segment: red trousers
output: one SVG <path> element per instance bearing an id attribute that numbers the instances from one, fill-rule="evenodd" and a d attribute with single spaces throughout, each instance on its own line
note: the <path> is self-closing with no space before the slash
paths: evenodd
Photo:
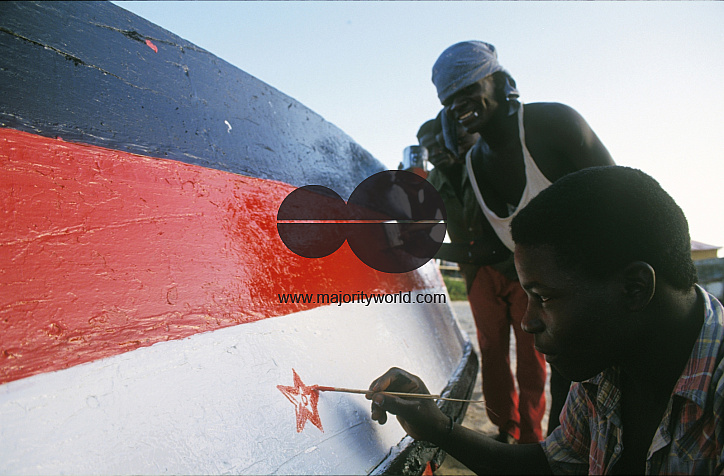
<path id="1" fill-rule="evenodd" d="M 521 323 L 527 304 L 527 296 L 518 282 L 509 279 L 491 267 L 485 266 L 479 269 L 473 282 L 468 297 L 476 325 L 481 352 L 481 362 L 483 393 L 489 418 L 501 431 L 509 433 L 521 443 L 540 442 L 543 438 L 541 421 L 545 413 L 545 397 L 546 365 L 544 356 L 535 350 L 533 335 L 522 330 Z M 519 393 L 516 389 L 514 378 L 510 365 L 510 329 L 512 325 L 516 340 L 517 380 Z"/>

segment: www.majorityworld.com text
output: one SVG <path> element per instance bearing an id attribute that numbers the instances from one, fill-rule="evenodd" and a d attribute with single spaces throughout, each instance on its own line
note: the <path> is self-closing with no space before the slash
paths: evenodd
<path id="1" fill-rule="evenodd" d="M 412 303 L 423 304 L 443 304 L 447 303 L 447 295 L 444 293 L 417 293 L 413 296 L 412 292 L 401 292 L 395 293 L 381 293 L 377 294 L 373 293 L 369 294 L 364 292 L 350 293 L 278 293 L 279 304 L 296 304 L 300 303 L 315 304 L 336 304 L 339 306 L 350 303 L 361 304 L 368 306 L 373 303 L 378 304 Z"/>

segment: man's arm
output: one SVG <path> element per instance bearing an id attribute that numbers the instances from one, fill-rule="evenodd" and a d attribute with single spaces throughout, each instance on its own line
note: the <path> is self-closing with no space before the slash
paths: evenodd
<path id="1" fill-rule="evenodd" d="M 440 410 L 433 400 L 396 397 L 379 392 L 390 391 L 430 394 L 425 385 L 419 378 L 400 369 L 393 368 L 372 383 L 367 398 L 372 400 L 372 419 L 384 424 L 387 420 L 387 412 L 397 415 L 397 419 L 410 436 L 416 439 L 428 441 L 438 446 L 477 474 L 496 473 L 522 474 L 526 473 L 541 474 L 551 472 L 544 452 L 539 444 L 508 445 L 456 424 L 450 425 L 451 419 Z"/>
<path id="2" fill-rule="evenodd" d="M 547 459 L 540 444 L 536 443 L 511 445 L 500 442 L 468 428 L 455 424 L 451 433 L 442 443 L 435 443 L 445 451 L 477 474 L 552 474 Z"/>

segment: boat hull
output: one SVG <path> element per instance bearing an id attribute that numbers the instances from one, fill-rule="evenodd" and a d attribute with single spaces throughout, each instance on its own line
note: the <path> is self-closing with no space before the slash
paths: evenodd
<path id="1" fill-rule="evenodd" d="M 317 474 L 418 473 L 440 457 L 435 448 L 411 441 L 397 424 L 379 425 L 370 420 L 368 402 L 360 395 L 322 393 L 316 403 L 320 425 L 299 425 L 298 410 L 278 387 L 292 385 L 295 371 L 307 385 L 362 387 L 391 366 L 405 367 L 424 377 L 431 390 L 463 398 L 471 393 L 478 361 L 465 334 L 456 325 L 439 272 L 432 262 L 409 273 L 382 273 L 360 262 L 346 243 L 329 256 L 310 260 L 290 252 L 278 236 L 276 214 L 284 198 L 299 186 L 322 184 L 346 199 L 360 182 L 385 167 L 343 132 L 291 98 L 198 47 L 107 2 L 5 2 L 0 5 L 0 198 L 3 204 L 0 249 L 0 472 L 11 474 L 274 474 Z M 444 410 L 460 420 L 465 405 L 445 403 Z"/>

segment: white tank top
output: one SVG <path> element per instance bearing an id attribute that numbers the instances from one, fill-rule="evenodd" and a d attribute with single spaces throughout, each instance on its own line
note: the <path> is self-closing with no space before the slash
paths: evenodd
<path id="1" fill-rule="evenodd" d="M 466 156 L 466 164 L 469 177 L 479 205 L 498 236 L 504 245 L 513 251 L 515 246 L 510 230 L 510 223 L 520 210 L 524 207 L 540 192 L 552 184 L 540 171 L 526 147 L 523 118 L 523 104 L 521 104 L 518 112 L 519 136 L 524 159 L 526 182 L 520 201 L 516 207 L 510 210 L 509 217 L 500 217 L 487 207 L 484 201 L 472 168 L 471 154 L 473 149 L 469 150 Z"/>

